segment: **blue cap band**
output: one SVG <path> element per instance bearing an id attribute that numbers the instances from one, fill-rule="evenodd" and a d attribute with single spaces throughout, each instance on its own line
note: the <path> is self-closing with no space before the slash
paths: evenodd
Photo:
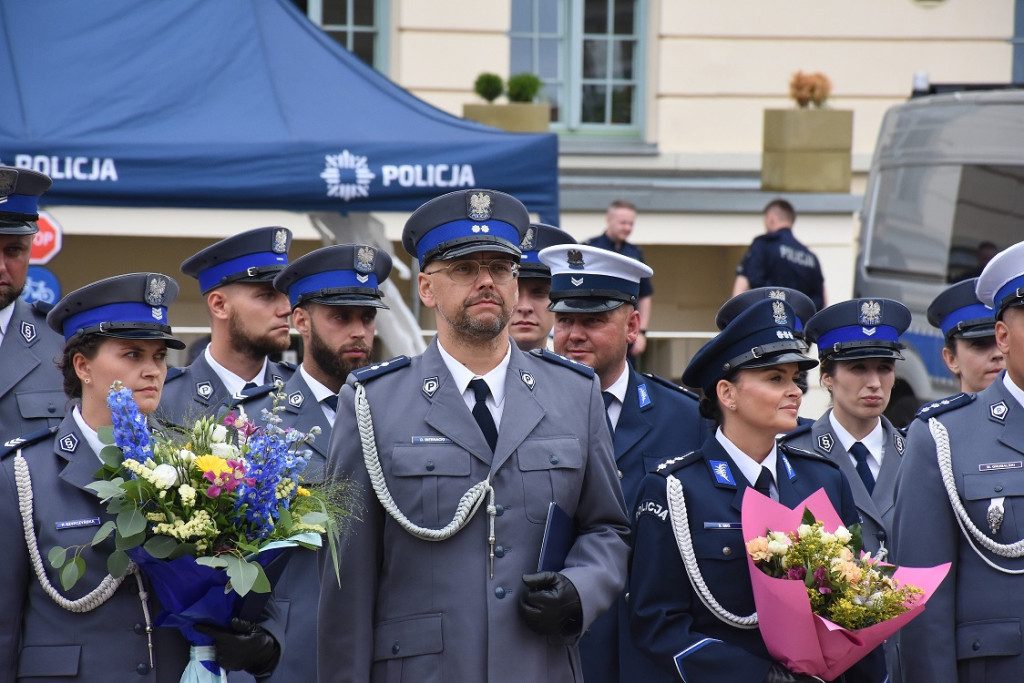
<path id="1" fill-rule="evenodd" d="M 275 265 L 285 266 L 288 262 L 286 254 L 280 254 L 272 252 L 258 252 L 235 258 L 213 266 L 199 273 L 198 278 L 199 285 L 202 292 L 217 286 L 225 278 L 245 272 L 248 268 Z"/>
<path id="2" fill-rule="evenodd" d="M 572 290 L 581 290 L 581 297 L 590 296 L 585 290 L 612 290 L 620 292 L 628 296 L 635 297 L 639 296 L 639 283 L 610 276 L 590 274 L 581 271 L 577 275 L 569 271 L 552 275 L 551 293 L 563 298 L 572 298 Z"/>
<path id="3" fill-rule="evenodd" d="M 1002 308 L 1001 304 L 1003 300 L 1009 297 L 1017 298 L 1016 293 L 1019 288 L 1024 287 L 1024 274 L 1011 280 L 1002 286 L 995 294 L 993 302 L 993 310 L 997 311 Z"/>
<path id="4" fill-rule="evenodd" d="M 968 321 L 988 319 L 981 324 L 994 324 L 993 310 L 983 304 L 978 303 L 957 309 L 948 314 L 941 322 L 940 327 L 946 337 L 955 329 L 959 323 Z"/>
<path id="5" fill-rule="evenodd" d="M 440 225 L 426 233 L 419 241 L 416 246 L 418 260 L 422 262 L 427 254 L 442 244 L 451 240 L 475 236 L 482 237 L 490 236 L 509 242 L 511 246 L 518 247 L 520 237 L 517 229 L 512 225 L 502 221 L 492 219 L 487 221 L 474 221 L 466 219 L 462 219 Z"/>
<path id="6" fill-rule="evenodd" d="M 818 337 L 817 344 L 819 349 L 832 347 L 836 344 L 851 342 L 874 341 L 899 343 L 899 334 L 896 328 L 884 325 L 879 325 L 874 327 L 858 326 L 841 327 L 830 331 Z M 873 334 L 869 335 L 864 333 L 865 329 L 875 330 Z"/>
<path id="7" fill-rule="evenodd" d="M 301 297 L 309 292 L 346 287 L 366 288 L 369 294 L 374 294 L 378 288 L 378 281 L 375 273 L 365 274 L 366 281 L 357 280 L 358 272 L 351 270 L 338 270 L 317 273 L 298 280 L 289 288 L 288 293 L 292 307 L 298 304 Z"/>
<path id="8" fill-rule="evenodd" d="M 523 251 L 521 256 L 520 263 L 532 263 L 539 264 L 543 265 L 539 258 L 539 251 Z"/>
<path id="9" fill-rule="evenodd" d="M 151 324 L 155 323 L 168 324 L 167 315 L 167 308 L 163 306 L 151 306 L 139 303 L 130 303 L 125 302 L 105 305 L 70 316 L 63 323 L 64 336 L 67 341 L 80 330 L 98 326 L 103 323 L 145 322 Z"/>
<path id="10" fill-rule="evenodd" d="M 34 214 L 38 213 L 38 196 L 12 194 L 7 196 L 5 201 L 0 202 L 0 212 Z"/>

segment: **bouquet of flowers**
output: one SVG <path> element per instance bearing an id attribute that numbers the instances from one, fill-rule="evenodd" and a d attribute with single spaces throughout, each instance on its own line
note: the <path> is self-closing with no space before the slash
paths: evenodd
<path id="1" fill-rule="evenodd" d="M 743 496 L 742 523 L 761 634 L 771 655 L 793 671 L 832 680 L 853 665 L 920 612 L 949 569 L 949 564 L 928 568 L 899 568 L 883 563 L 861 549 L 859 524 L 845 527 L 823 490 L 818 490 L 793 511 L 751 489 Z"/>
<path id="2" fill-rule="evenodd" d="M 318 549 L 327 538 L 336 575 L 338 571 L 337 542 L 346 516 L 343 491 L 302 486 L 301 476 L 311 454 L 306 446 L 317 434 L 281 429 L 277 394 L 272 409 L 263 411 L 264 425 L 257 425 L 241 410 L 220 418 L 201 416 L 189 429 L 154 433 L 133 399 L 131 391 L 115 382 L 107 396 L 114 426 L 100 430 L 100 439 L 109 444 L 99 453 L 103 464 L 90 488 L 105 502 L 112 519 L 103 524 L 92 539 L 93 547 L 114 535 L 115 548 L 106 561 L 110 576 L 123 576 L 134 562 L 149 578 L 165 610 L 155 621 L 155 625 L 178 628 L 194 646 L 209 646 L 213 640 L 193 628 L 202 622 L 226 627 L 241 611 L 250 620 L 258 616 L 266 602 L 242 596 L 271 592 L 269 574 L 280 574 L 290 548 Z M 65 591 L 74 585 L 86 569 L 81 547 L 54 548 L 49 552 L 49 563 L 58 568 Z M 211 652 L 202 657 L 202 666 L 219 675 Z"/>

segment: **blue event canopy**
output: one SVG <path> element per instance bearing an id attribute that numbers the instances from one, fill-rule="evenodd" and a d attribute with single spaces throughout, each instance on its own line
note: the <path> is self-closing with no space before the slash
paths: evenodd
<path id="1" fill-rule="evenodd" d="M 177 0 L 170 2 L 51 0 L 4 0 L 0 5 L 0 37 L 7 48 L 0 55 L 0 162 L 40 170 L 55 179 L 44 204 L 266 208 L 302 211 L 411 211 L 426 200 L 457 188 L 480 187 L 502 190 L 519 198 L 544 221 L 558 224 L 557 135 L 506 133 L 449 115 L 421 101 L 341 48 L 286 0 Z"/>

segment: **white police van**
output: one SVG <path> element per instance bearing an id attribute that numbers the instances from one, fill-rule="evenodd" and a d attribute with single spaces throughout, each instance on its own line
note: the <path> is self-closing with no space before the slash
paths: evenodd
<path id="1" fill-rule="evenodd" d="M 958 392 L 958 384 L 941 361 L 942 334 L 927 323 L 926 308 L 948 284 L 977 275 L 985 253 L 1005 248 L 1024 239 L 1024 91 L 1009 89 L 955 92 L 919 97 L 891 108 L 884 117 L 869 174 L 861 213 L 854 291 L 856 297 L 885 297 L 902 301 L 913 313 L 912 325 L 904 336 L 906 361 L 897 363 L 897 380 L 887 414 L 896 424 L 907 424 L 920 403 Z"/>

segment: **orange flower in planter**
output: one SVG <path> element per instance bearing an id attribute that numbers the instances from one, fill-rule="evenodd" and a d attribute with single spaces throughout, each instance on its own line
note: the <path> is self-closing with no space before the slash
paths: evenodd
<path id="1" fill-rule="evenodd" d="M 816 108 L 822 108 L 831 93 L 831 83 L 827 76 L 820 72 L 812 73 L 805 73 L 798 70 L 793 76 L 790 82 L 790 95 L 801 108 L 806 108 L 813 103 Z"/>

